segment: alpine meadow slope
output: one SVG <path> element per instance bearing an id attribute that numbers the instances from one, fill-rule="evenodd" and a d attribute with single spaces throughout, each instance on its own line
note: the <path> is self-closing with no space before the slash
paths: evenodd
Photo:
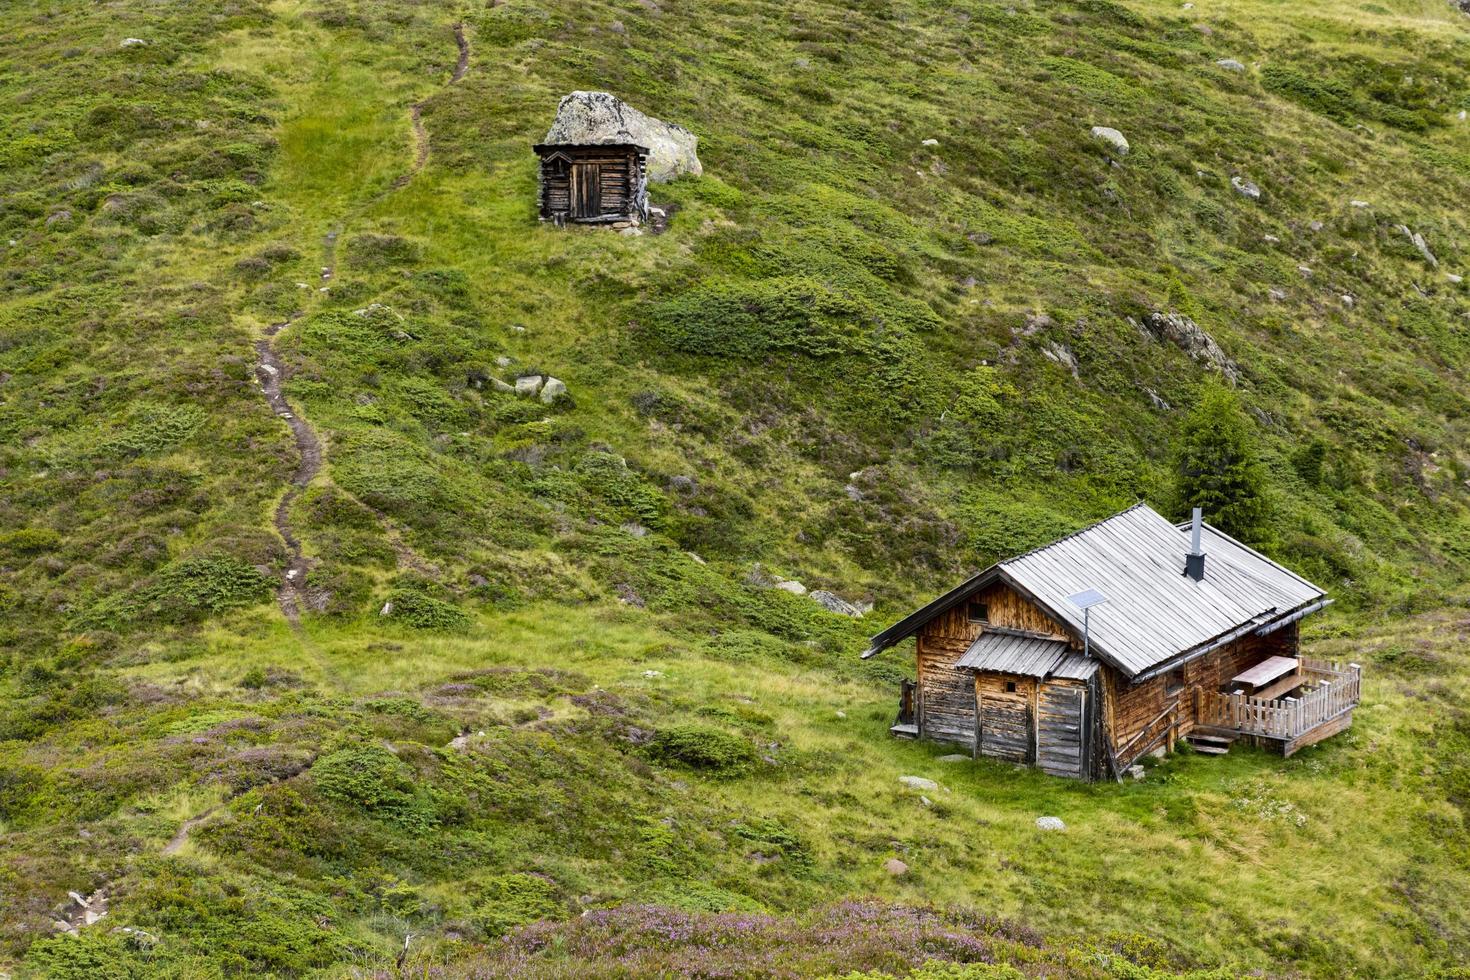
<path id="1" fill-rule="evenodd" d="M 1463 976 L 1470 934 L 1470 208 L 1470 16 L 1443 0 L 930 2 L 221 0 L 205 4 L 12 0 L 0 16 L 0 973 L 30 977 L 425 976 Z M 1337 599 L 1305 632 L 1309 653 L 1364 664 L 1364 700 L 1350 732 L 1284 760 L 1253 751 L 1169 757 L 1137 783 L 1082 785 L 889 738 L 908 648 L 861 663 L 866 636 L 975 569 L 1144 500 L 1178 511 L 1179 475 L 1211 417 L 1249 452 L 1254 540 Z M 564 93 L 600 89 L 697 134 L 704 175 L 652 188 L 669 227 L 640 237 L 538 224 L 533 153 Z M 876 608 L 857 620 L 770 585 L 779 576 Z M 563 379 L 568 394 L 548 402 L 502 390 L 532 374 Z M 938 781 L 923 797 L 899 776 Z"/>

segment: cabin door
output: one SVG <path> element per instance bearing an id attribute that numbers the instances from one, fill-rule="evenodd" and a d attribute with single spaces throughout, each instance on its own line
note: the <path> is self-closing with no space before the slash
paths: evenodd
<path id="1" fill-rule="evenodd" d="M 977 686 L 978 710 L 977 751 L 981 755 L 1017 763 L 1032 763 L 1034 753 L 1033 738 L 1034 730 L 1031 706 L 1034 684 L 1030 679 L 1010 680 L 990 674 Z"/>
<path id="2" fill-rule="evenodd" d="M 1083 778 L 1086 767 L 1086 688 L 1052 683 L 1042 686 L 1038 696 L 1037 731 L 1037 764 L 1043 770 L 1054 775 Z"/>
<path id="3" fill-rule="evenodd" d="M 571 171 L 571 218 L 594 218 L 601 215 L 601 167 L 598 163 L 578 162 L 573 164 Z"/>

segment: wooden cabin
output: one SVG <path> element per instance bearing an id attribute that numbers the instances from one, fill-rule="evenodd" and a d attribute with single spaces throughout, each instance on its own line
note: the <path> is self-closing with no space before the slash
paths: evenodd
<path id="1" fill-rule="evenodd" d="M 568 223 L 637 223 L 647 219 L 647 162 L 649 148 L 631 143 L 603 144 L 538 144 L 533 147 L 540 160 L 539 218 L 561 225 Z"/>
<path id="2" fill-rule="evenodd" d="M 1201 752 L 1219 754 L 1241 739 L 1287 754 L 1348 728 L 1359 697 L 1360 668 L 1300 657 L 1298 622 L 1331 602 L 1320 588 L 1198 519 L 1178 526 L 1141 503 L 1091 527 L 986 569 L 872 638 L 866 659 L 909 637 L 915 637 L 916 681 L 905 683 L 893 734 L 956 743 L 971 753 L 1038 767 L 1051 774 L 1091 780 L 1122 775 L 1136 760 L 1187 739 Z"/>

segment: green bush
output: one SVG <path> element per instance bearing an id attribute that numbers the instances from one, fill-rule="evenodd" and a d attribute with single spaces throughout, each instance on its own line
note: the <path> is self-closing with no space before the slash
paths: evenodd
<path id="1" fill-rule="evenodd" d="M 554 882 L 539 875 L 513 872 L 476 881 L 471 890 L 479 897 L 470 918 L 489 940 L 500 937 L 520 926 L 544 919 L 559 917 L 566 911 Z"/>
<path id="2" fill-rule="evenodd" d="M 57 532 L 49 528 L 37 527 L 28 527 L 0 534 L 0 553 L 22 556 L 53 550 L 60 545 L 62 538 Z"/>
<path id="3" fill-rule="evenodd" d="M 746 739 L 717 729 L 694 725 L 684 725 L 661 730 L 652 739 L 649 746 L 650 754 L 656 759 L 667 764 L 683 766 L 712 776 L 727 777 L 742 775 L 753 767 L 757 759 L 753 746 Z"/>
<path id="4" fill-rule="evenodd" d="M 311 775 L 318 789 L 324 797 L 342 805 L 397 825 L 413 833 L 427 833 L 441 822 L 438 805 L 430 788 L 419 786 L 415 781 L 412 770 L 395 755 L 383 748 L 374 746 L 339 750 L 321 758 L 312 766 Z"/>
<path id="5" fill-rule="evenodd" d="M 399 590 L 390 594 L 388 598 L 391 608 L 388 618 L 393 622 L 405 625 L 413 629 L 428 632 L 461 632 L 469 628 L 473 620 L 469 613 L 453 604 L 415 591 Z"/>

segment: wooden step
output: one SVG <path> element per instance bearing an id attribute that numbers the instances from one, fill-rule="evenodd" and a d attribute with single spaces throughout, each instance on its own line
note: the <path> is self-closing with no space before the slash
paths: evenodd
<path id="1" fill-rule="evenodd" d="M 1193 734 L 1186 736 L 1188 741 L 1195 745 L 1208 745 L 1227 748 L 1236 740 L 1232 737 L 1211 735 Z"/>
<path id="2" fill-rule="evenodd" d="M 1203 754 L 1214 755 L 1221 755 L 1228 754 L 1229 750 L 1228 746 L 1225 747 L 1192 743 L 1193 751 Z"/>

